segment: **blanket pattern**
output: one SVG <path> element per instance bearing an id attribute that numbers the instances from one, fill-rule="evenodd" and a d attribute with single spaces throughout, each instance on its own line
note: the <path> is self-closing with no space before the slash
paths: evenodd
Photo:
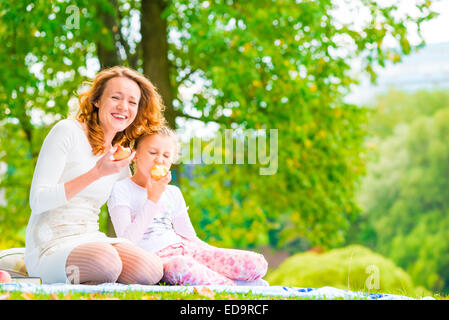
<path id="1" fill-rule="evenodd" d="M 0 284 L 0 291 L 16 291 L 36 293 L 66 293 L 73 292 L 96 293 L 106 293 L 131 291 L 150 292 L 193 292 L 195 288 L 200 289 L 206 287 L 216 292 L 239 293 L 250 293 L 256 295 L 282 297 L 294 297 L 310 299 L 321 299 L 330 300 L 338 298 L 348 300 L 354 299 L 375 300 L 416 300 L 413 298 L 399 295 L 376 293 L 361 292 L 339 289 L 331 287 L 313 288 L 305 288 L 282 286 L 233 286 L 219 285 L 197 286 L 181 286 L 139 285 L 135 284 L 131 285 L 127 285 L 116 283 L 107 283 L 95 285 L 48 284 L 14 283 Z M 421 298 L 427 300 L 433 299 L 432 297 Z"/>

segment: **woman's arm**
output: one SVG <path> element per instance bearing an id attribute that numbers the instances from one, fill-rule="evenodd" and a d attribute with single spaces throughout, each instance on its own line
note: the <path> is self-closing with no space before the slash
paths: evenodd
<path id="1" fill-rule="evenodd" d="M 29 197 L 30 204 L 33 214 L 39 214 L 66 204 L 71 198 L 97 179 L 105 175 L 119 172 L 122 168 L 128 164 L 133 155 L 127 159 L 120 161 L 111 161 L 110 156 L 115 149 L 111 149 L 105 156 L 101 158 L 91 170 L 65 183 L 60 181 L 62 175 L 66 164 L 68 155 L 76 143 L 76 136 L 73 125 L 69 120 L 64 120 L 57 123 L 50 131 L 44 141 L 40 151 L 34 172 Z"/>
<path id="2" fill-rule="evenodd" d="M 101 177 L 95 167 L 94 168 L 74 179 L 69 181 L 64 184 L 65 192 L 65 194 L 67 201 L 74 197 L 74 196 L 80 192 L 86 187 Z"/>
<path id="3" fill-rule="evenodd" d="M 39 154 L 33 175 L 30 191 L 30 204 L 33 214 L 39 214 L 45 211 L 64 205 L 67 201 L 64 184 L 59 181 L 64 169 L 69 151 L 73 146 L 76 138 L 73 134 L 73 129 L 67 121 L 59 122 L 53 127 L 45 138 Z"/>
<path id="4" fill-rule="evenodd" d="M 69 200 L 84 189 L 86 187 L 95 181 L 104 176 L 117 173 L 121 171 L 124 167 L 128 166 L 130 162 L 134 156 L 135 152 L 131 154 L 128 158 L 118 161 L 111 160 L 111 157 L 115 151 L 117 147 L 113 146 L 102 158 L 100 158 L 97 162 L 95 166 L 87 172 L 70 181 L 66 182 L 64 186 L 65 190 L 66 199 Z"/>

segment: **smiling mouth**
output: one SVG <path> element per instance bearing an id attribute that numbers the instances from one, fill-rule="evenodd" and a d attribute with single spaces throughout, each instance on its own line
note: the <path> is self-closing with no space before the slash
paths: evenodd
<path id="1" fill-rule="evenodd" d="M 122 114 L 112 113 L 111 116 L 112 114 L 113 118 L 120 120 L 126 120 L 128 117 Z"/>

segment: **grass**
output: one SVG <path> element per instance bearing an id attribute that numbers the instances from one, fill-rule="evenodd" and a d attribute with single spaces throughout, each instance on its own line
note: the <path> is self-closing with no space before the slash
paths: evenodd
<path id="1" fill-rule="evenodd" d="M 18 291 L 12 291 L 8 292 L 4 291 L 0 291 L 0 300 L 305 300 L 294 297 L 276 297 L 259 295 L 255 295 L 248 293 L 216 293 L 210 290 L 213 293 L 202 293 L 195 292 L 191 293 L 187 292 L 146 292 L 130 291 L 110 293 L 81 293 L 77 292 L 65 293 L 53 293 L 49 294 L 45 293 L 26 293 Z"/>
<path id="2" fill-rule="evenodd" d="M 10 291 L 0 290 L 0 300 L 317 300 L 311 298 L 293 297 L 271 296 L 258 295 L 250 293 L 238 293 L 216 292 L 207 288 L 196 289 L 192 292 L 149 292 L 129 291 L 109 293 L 82 293 L 78 292 L 60 293 L 32 293 L 17 291 Z M 437 300 L 449 300 L 449 296 L 440 295 L 438 293 L 431 296 Z M 365 300 L 365 298 L 359 297 L 350 300 Z M 419 300 L 422 297 L 411 297 Z M 344 300 L 343 298 L 333 299 L 334 300 Z M 318 300 L 327 300 L 325 297 Z"/>

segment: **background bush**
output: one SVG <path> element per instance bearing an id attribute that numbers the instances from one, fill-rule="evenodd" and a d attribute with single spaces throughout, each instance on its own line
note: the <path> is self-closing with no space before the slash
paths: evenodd
<path id="1" fill-rule="evenodd" d="M 274 271 L 269 274 L 265 279 L 272 285 L 277 285 L 294 286 L 306 288 L 318 288 L 326 286 L 357 291 L 391 293 L 405 295 L 427 295 L 430 293 L 422 288 L 415 287 L 409 275 L 402 269 L 396 265 L 390 260 L 376 253 L 365 247 L 358 245 L 349 245 L 351 246 L 331 250 L 324 253 L 306 252 L 296 254 L 288 258 Z M 376 273 L 378 276 L 378 287 L 375 281 Z"/>

